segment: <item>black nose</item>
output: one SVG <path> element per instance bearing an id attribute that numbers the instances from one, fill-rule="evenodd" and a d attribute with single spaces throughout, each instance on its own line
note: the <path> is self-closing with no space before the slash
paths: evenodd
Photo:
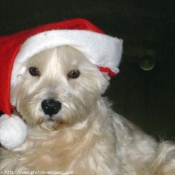
<path id="1" fill-rule="evenodd" d="M 58 112 L 61 108 L 61 103 L 58 101 L 54 99 L 46 99 L 48 100 L 43 100 L 41 104 L 41 106 L 45 114 L 51 116 L 58 113 Z"/>

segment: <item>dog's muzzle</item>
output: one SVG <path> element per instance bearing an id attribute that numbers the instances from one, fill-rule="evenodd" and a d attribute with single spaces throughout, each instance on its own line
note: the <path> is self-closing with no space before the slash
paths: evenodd
<path id="1" fill-rule="evenodd" d="M 61 103 L 58 101 L 54 99 L 45 99 L 47 100 L 43 100 L 41 104 L 42 109 L 46 115 L 49 115 L 50 117 L 54 115 L 55 114 L 56 114 L 60 111 L 61 107 Z"/>

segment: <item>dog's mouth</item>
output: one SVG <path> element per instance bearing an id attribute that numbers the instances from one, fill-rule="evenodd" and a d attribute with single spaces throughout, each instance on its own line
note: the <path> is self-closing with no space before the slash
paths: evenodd
<path id="1" fill-rule="evenodd" d="M 57 114 L 58 115 L 48 116 L 50 115 L 45 115 L 44 119 L 43 120 L 40 124 L 40 126 L 50 131 L 57 130 L 61 127 L 65 126 L 69 123 L 64 120 L 63 119 L 62 117 Z"/>
<path id="2" fill-rule="evenodd" d="M 48 118 L 48 122 L 54 122 L 54 119 L 52 118 Z"/>
<path id="3" fill-rule="evenodd" d="M 45 115 L 43 119 L 42 123 L 48 123 L 46 122 L 51 123 L 59 122 L 59 116 L 54 116 L 56 115 L 53 116 Z"/>

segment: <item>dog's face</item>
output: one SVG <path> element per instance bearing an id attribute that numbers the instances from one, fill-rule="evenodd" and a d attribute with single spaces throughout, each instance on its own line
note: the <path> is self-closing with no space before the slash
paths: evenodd
<path id="1" fill-rule="evenodd" d="M 97 67 L 91 63 L 89 61 L 84 55 L 75 49 L 71 47 L 67 46 L 60 47 L 44 51 L 34 56 L 28 60 L 25 64 L 26 69 L 24 74 L 19 76 L 18 82 L 12 93 L 11 99 L 11 103 L 15 106 L 17 110 L 28 124 L 33 126 L 40 125 L 51 130 L 58 129 L 58 127 L 65 125 L 71 125 L 86 119 L 88 117 L 100 98 L 102 93 L 104 92 L 108 85 L 107 78 L 101 74 Z"/>

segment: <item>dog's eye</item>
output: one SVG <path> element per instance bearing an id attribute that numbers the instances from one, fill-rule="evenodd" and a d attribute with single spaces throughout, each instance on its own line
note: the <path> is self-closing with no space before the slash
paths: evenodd
<path id="1" fill-rule="evenodd" d="M 80 74 L 79 70 L 71 70 L 68 74 L 68 78 L 78 78 Z"/>
<path id="2" fill-rule="evenodd" d="M 40 74 L 39 70 L 37 69 L 39 68 L 34 67 L 30 67 L 29 69 L 29 73 L 33 76 L 39 76 Z"/>

